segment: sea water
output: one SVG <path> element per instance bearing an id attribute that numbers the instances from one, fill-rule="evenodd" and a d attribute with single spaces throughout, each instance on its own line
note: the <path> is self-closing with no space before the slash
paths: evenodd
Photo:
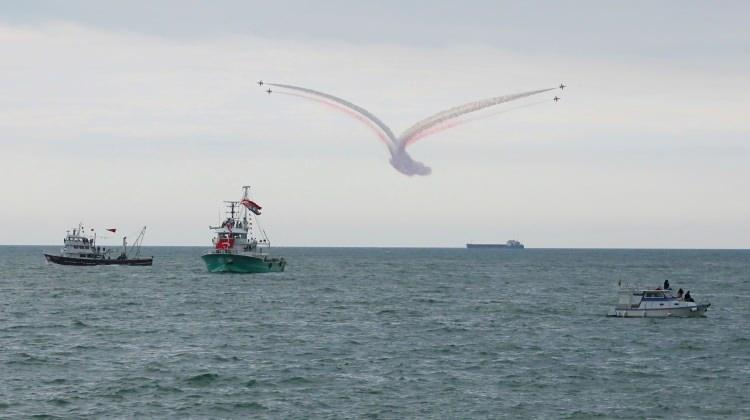
<path id="1" fill-rule="evenodd" d="M 256 275 L 208 274 L 200 258 L 201 247 L 147 247 L 143 253 L 155 256 L 153 267 L 69 267 L 46 264 L 41 252 L 59 247 L 5 247 L 0 247 L 0 417 L 75 417 L 306 418 L 311 417 L 368 418 L 750 418 L 750 251 L 373 249 L 361 248 L 276 248 L 275 253 L 289 260 L 285 273 Z M 617 281 L 653 286 L 661 285 L 666 278 L 675 288 L 689 289 L 696 300 L 713 304 L 704 319 L 619 319 L 604 316 L 616 302 Z"/>

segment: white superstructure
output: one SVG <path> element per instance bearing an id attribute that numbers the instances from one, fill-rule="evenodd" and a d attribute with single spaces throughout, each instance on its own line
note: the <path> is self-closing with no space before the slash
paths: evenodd
<path id="1" fill-rule="evenodd" d="M 227 207 L 226 218 L 219 226 L 209 226 L 216 233 L 212 241 L 215 248 L 207 253 L 257 254 L 262 256 L 262 247 L 271 247 L 267 237 L 259 226 L 256 216 L 260 214 L 261 207 L 249 199 L 249 186 L 244 186 L 242 201 L 225 201 Z"/>
<path id="2" fill-rule="evenodd" d="M 64 240 L 64 246 L 61 250 L 61 256 L 73 258 L 103 258 L 112 251 L 110 249 L 96 246 L 96 235 L 91 236 L 87 236 L 83 225 L 79 223 L 79 226 L 71 231 L 67 231 Z"/>

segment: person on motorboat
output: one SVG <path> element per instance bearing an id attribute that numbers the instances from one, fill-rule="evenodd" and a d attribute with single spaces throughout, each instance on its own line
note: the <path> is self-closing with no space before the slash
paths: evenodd
<path id="1" fill-rule="evenodd" d="M 678 300 L 683 300 L 684 291 L 681 287 L 677 292 L 677 296 L 676 296 Z"/>
<path id="2" fill-rule="evenodd" d="M 665 279 L 664 283 L 663 284 L 663 289 L 665 290 L 669 290 L 671 289 L 670 286 L 668 279 Z"/>
<path id="3" fill-rule="evenodd" d="M 685 293 L 684 297 L 684 301 L 689 302 L 695 302 L 691 295 L 689 290 Z"/>

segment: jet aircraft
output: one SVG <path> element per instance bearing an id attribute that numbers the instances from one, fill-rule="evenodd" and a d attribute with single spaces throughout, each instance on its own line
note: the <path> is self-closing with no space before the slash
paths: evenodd
<path id="1" fill-rule="evenodd" d="M 552 99 L 556 102 L 558 101 L 562 98 L 560 98 L 556 96 Z"/>
<path id="2" fill-rule="evenodd" d="M 562 91 L 566 86 L 567 88 L 567 86 L 561 83 L 559 87 Z"/>
<path id="3" fill-rule="evenodd" d="M 263 80 L 260 80 L 256 83 L 260 86 L 262 86 L 264 84 Z"/>
<path id="4" fill-rule="evenodd" d="M 269 87 L 266 92 L 270 95 L 272 92 L 272 91 Z"/>

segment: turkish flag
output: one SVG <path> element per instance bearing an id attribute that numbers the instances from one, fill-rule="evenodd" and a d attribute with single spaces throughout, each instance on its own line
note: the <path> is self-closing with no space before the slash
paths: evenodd
<path id="1" fill-rule="evenodd" d="M 248 199 L 242 199 L 241 204 L 251 211 L 257 215 L 260 215 L 262 207 L 256 203 Z"/>

